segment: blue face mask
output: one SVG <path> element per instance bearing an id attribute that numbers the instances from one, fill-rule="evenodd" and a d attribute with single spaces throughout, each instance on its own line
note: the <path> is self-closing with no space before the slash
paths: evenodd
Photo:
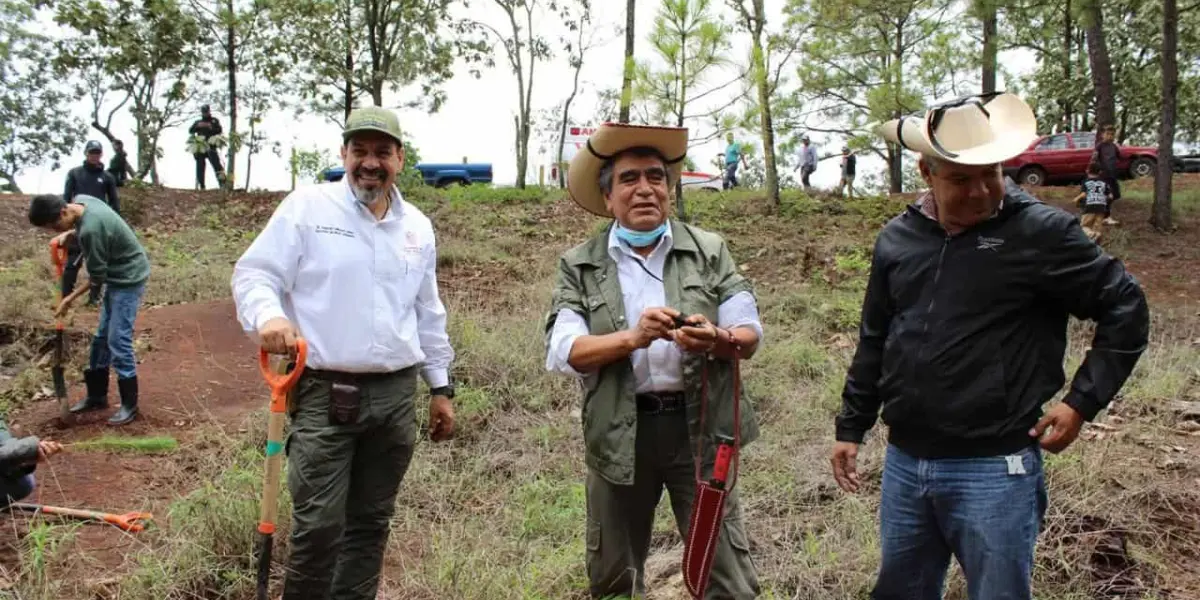
<path id="1" fill-rule="evenodd" d="M 653 230 L 644 232 L 631 230 L 623 227 L 619 222 L 615 224 L 616 230 L 615 232 L 618 239 L 625 242 L 631 246 L 637 248 L 650 246 L 656 243 L 661 236 L 666 232 L 667 226 L 666 222 L 660 224 L 660 226 Z"/>

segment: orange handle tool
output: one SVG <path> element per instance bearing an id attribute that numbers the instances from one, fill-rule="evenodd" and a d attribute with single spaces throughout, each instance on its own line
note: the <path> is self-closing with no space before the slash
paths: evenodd
<path id="1" fill-rule="evenodd" d="M 259 362 L 260 370 L 271 391 L 271 397 L 266 450 L 266 462 L 263 489 L 263 499 L 260 511 L 260 521 L 257 528 L 260 544 L 257 568 L 258 581 L 257 599 L 263 600 L 267 598 L 273 539 L 277 514 L 277 501 L 279 490 L 283 448 L 282 435 L 288 395 L 299 379 L 304 369 L 307 355 L 307 345 L 303 339 L 298 339 L 295 366 L 291 372 L 286 374 L 273 372 L 269 364 L 269 355 L 264 349 L 260 349 Z"/>
<path id="2" fill-rule="evenodd" d="M 40 512 L 45 514 L 101 521 L 111 524 L 127 532 L 139 532 L 144 530 L 145 524 L 141 521 L 149 521 L 153 519 L 152 514 L 147 512 L 131 512 L 123 514 L 106 513 L 95 511 L 75 509 L 45 505 L 21 503 L 13 503 L 12 507 L 33 512 Z"/>

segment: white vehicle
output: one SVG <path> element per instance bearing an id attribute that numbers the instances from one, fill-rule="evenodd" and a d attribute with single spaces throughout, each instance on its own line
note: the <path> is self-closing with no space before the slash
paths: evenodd
<path id="1" fill-rule="evenodd" d="M 686 171 L 682 173 L 682 184 L 685 189 L 696 189 L 708 191 L 722 191 L 723 187 L 723 179 L 722 175 L 716 175 L 708 173 L 692 171 Z"/>

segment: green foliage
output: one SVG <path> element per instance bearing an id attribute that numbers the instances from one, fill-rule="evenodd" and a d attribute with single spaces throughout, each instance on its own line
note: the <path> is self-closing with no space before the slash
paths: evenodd
<path id="1" fill-rule="evenodd" d="M 822 130 L 843 136 L 856 147 L 870 149 L 889 161 L 901 160 L 896 149 L 885 149 L 871 131 L 871 124 L 920 111 L 929 99 L 974 91 L 974 78 L 962 76 L 962 72 L 974 67 L 976 63 L 967 41 L 951 24 L 959 20 L 961 9 L 948 0 L 917 0 L 913 2 L 897 3 L 890 0 L 791 0 L 788 5 L 789 25 L 794 32 L 803 32 L 802 60 L 797 71 L 804 97 L 817 106 L 805 107 L 804 115 L 817 115 L 838 124 Z M 892 181 L 893 186 L 899 188 L 901 181 Z"/>
<path id="2" fill-rule="evenodd" d="M 1002 48 L 1019 48 L 1033 52 L 1037 62 L 1032 72 L 1017 79 L 1017 85 L 1038 114 L 1043 133 L 1055 130 L 1095 130 L 1093 87 L 1084 32 L 1088 11 L 1082 11 L 1082 3 L 1076 1 L 1067 12 L 1066 5 L 1050 3 L 1016 3 L 1004 7 L 1000 20 Z M 1103 12 L 1105 40 L 1113 70 L 1114 90 L 1118 120 L 1118 142 L 1156 145 L 1161 115 L 1162 80 L 1160 72 L 1162 28 L 1161 2 L 1154 0 L 1107 0 Z M 1200 137 L 1200 10 L 1180 13 L 1178 50 L 1179 79 L 1176 141 L 1195 143 Z"/>
<path id="3" fill-rule="evenodd" d="M 104 91 L 113 90 L 121 99 L 121 104 L 130 103 L 129 111 L 135 122 L 138 152 L 139 176 L 150 173 L 157 179 L 155 164 L 160 155 L 158 139 L 165 128 L 179 124 L 189 103 L 205 82 L 202 66 L 204 48 L 201 28 L 195 19 L 184 11 L 177 0 L 63 0 L 55 5 L 55 22 L 70 29 L 75 34 L 58 41 L 56 65 L 63 74 L 90 78 L 90 84 L 103 88 L 92 93 L 96 118 L 104 102 Z"/>
<path id="4" fill-rule="evenodd" d="M 305 41 L 285 45 L 294 66 L 291 70 L 292 87 L 297 90 L 312 111 L 340 123 L 347 113 L 363 99 L 382 107 L 384 91 L 401 92 L 412 86 L 418 86 L 403 106 L 437 111 L 446 98 L 442 85 L 455 74 L 454 62 L 459 56 L 472 63 L 481 60 L 479 43 L 465 38 L 448 36 L 447 30 L 456 31 L 463 29 L 462 23 L 451 16 L 453 10 L 464 3 L 460 0 L 385 0 L 367 3 L 348 0 L 273 0 L 267 8 L 271 21 L 282 31 L 282 39 Z"/>
<path id="5" fill-rule="evenodd" d="M 52 56 L 47 50 L 49 38 L 34 31 L 34 11 L 28 4 L 19 0 L 0 0 L 0 113 L 0 183 L 0 189 L 21 192 L 15 179 L 25 168 L 49 161 L 56 170 L 62 157 L 72 154 L 84 132 L 83 124 L 60 109 L 71 102 L 50 67 Z"/>
<path id="6" fill-rule="evenodd" d="M 718 112 L 711 109 L 688 110 L 698 101 L 711 94 L 716 85 L 709 85 L 708 81 L 714 72 L 730 63 L 727 57 L 731 44 L 731 28 L 715 15 L 710 0 L 662 0 L 647 40 L 653 50 L 658 66 L 648 61 L 639 62 L 635 68 L 633 92 L 635 101 L 644 103 L 648 122 L 683 125 L 690 119 L 714 119 Z M 691 135 L 691 143 L 702 143 L 707 137 Z M 719 130 L 710 135 L 720 135 Z"/>

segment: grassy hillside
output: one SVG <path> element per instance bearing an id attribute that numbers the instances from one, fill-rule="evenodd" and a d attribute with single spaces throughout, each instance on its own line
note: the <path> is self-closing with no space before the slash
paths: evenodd
<path id="1" fill-rule="evenodd" d="M 577 389 L 572 381 L 544 373 L 542 331 L 556 255 L 602 227 L 554 190 L 491 190 L 467 188 L 410 195 L 434 221 L 439 243 L 439 275 L 456 353 L 459 433 L 451 444 L 421 443 L 400 494 L 386 565 L 383 597 L 414 599 L 585 599 L 583 464 Z M 866 488 L 855 497 L 840 492 L 829 473 L 828 454 L 846 366 L 853 353 L 872 240 L 881 225 L 904 208 L 906 197 L 841 200 L 787 192 L 782 210 L 770 211 L 757 191 L 688 196 L 692 222 L 725 234 L 743 271 L 755 284 L 766 331 L 764 348 L 744 367 L 746 394 L 760 415 L 764 435 L 744 453 L 741 487 L 752 548 L 768 598 L 865 599 L 878 564 L 877 507 L 883 444 L 877 429 L 859 460 Z M 1200 398 L 1200 319 L 1195 298 L 1200 184 L 1181 177 L 1177 199 L 1180 228 L 1172 237 L 1153 233 L 1141 223 L 1149 200 L 1144 184 L 1133 185 L 1116 216 L 1126 221 L 1106 242 L 1148 286 L 1155 315 L 1151 346 L 1116 404 L 1069 452 L 1046 459 L 1052 501 L 1035 575 L 1039 599 L 1125 598 L 1200 598 L 1200 437 L 1167 402 Z M 255 414 L 244 431 L 214 429 L 184 453 L 196 473 L 157 528 L 123 564 L 118 582 L 78 577 L 74 527 L 40 522 L 11 542 L 14 555 L 1 560 L 17 598 L 252 598 L 251 553 L 266 420 Z M 130 194 L 137 225 L 156 267 L 146 302 L 157 305 L 228 300 L 231 265 L 268 216 L 280 196 L 161 191 Z M 10 331 L 0 365 L 12 376 L 2 397 L 16 411 L 30 402 L 47 379 L 24 333 L 45 325 L 52 291 L 42 237 L 11 223 L 18 213 L 6 204 L 8 245 L 0 249 L 0 322 Z M 655 598 L 686 598 L 677 574 L 681 547 L 666 501 L 659 508 L 648 580 Z M 1072 372 L 1090 341 L 1090 326 L 1074 322 L 1066 367 Z M 948 598 L 967 598 L 958 573 L 952 576 Z M 1073 190 L 1044 190 L 1038 195 L 1061 203 Z M 91 316 L 80 312 L 76 325 L 85 330 Z"/>

